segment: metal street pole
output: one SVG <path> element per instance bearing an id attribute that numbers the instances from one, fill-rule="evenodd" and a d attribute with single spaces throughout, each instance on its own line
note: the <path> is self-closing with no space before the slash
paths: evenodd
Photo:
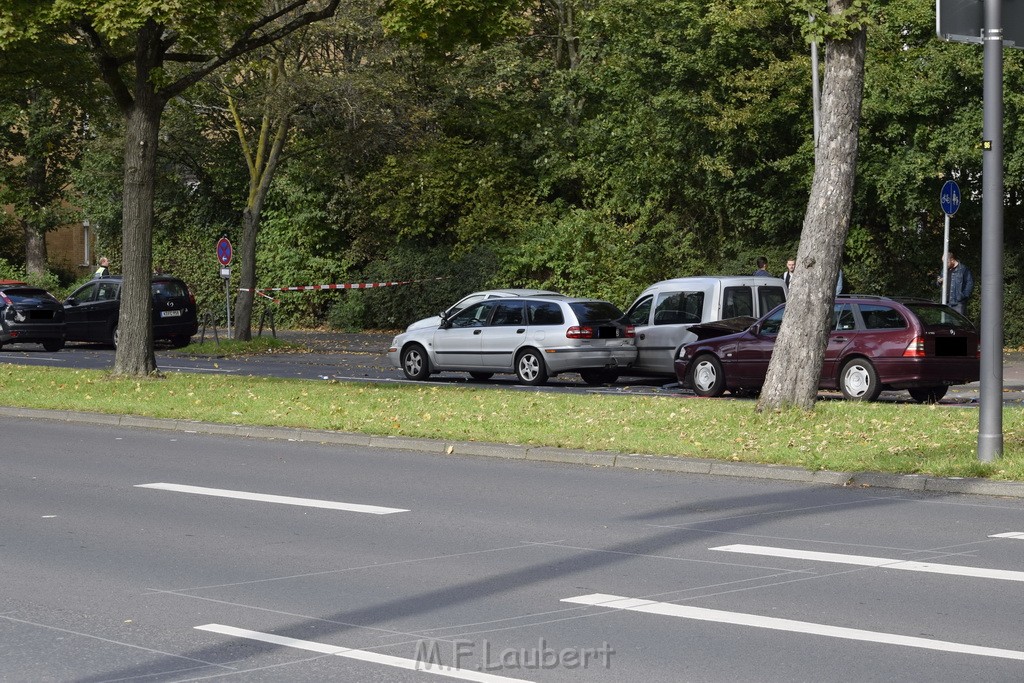
<path id="1" fill-rule="evenodd" d="M 1003 49 L 1002 0 L 984 0 L 983 150 L 983 198 L 980 335 L 981 339 L 978 451 L 978 460 L 989 463 L 1003 455 L 1002 412 L 1003 365 L 1002 360 L 1003 335 L 1002 320 L 1003 294 L 1003 71 Z"/>
<path id="2" fill-rule="evenodd" d="M 947 212 L 945 215 L 943 248 L 942 261 L 942 269 L 941 273 L 942 280 L 941 303 L 945 305 L 948 304 L 948 260 L 947 256 L 949 251 L 950 224 L 951 218 Z"/>

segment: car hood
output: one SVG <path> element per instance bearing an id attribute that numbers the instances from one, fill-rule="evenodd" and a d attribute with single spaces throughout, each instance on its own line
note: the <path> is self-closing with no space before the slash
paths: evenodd
<path id="1" fill-rule="evenodd" d="M 405 331 L 408 332 L 429 328 L 437 328 L 441 325 L 441 320 L 440 316 L 432 316 L 432 317 L 421 319 L 409 325 Z"/>
<path id="2" fill-rule="evenodd" d="M 703 323 L 691 326 L 687 329 L 696 336 L 698 341 L 708 339 L 725 336 L 745 331 L 747 329 L 757 321 L 757 318 L 746 316 L 741 316 L 717 321 Z"/>

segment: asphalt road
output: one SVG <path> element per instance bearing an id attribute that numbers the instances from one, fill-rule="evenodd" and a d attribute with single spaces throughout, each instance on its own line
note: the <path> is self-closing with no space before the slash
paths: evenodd
<path id="1" fill-rule="evenodd" d="M 389 363 L 386 354 L 393 333 L 349 333 L 288 330 L 276 333 L 279 337 L 296 345 L 290 352 L 227 358 L 196 355 L 187 348 L 178 350 L 159 345 L 156 352 L 158 366 L 161 370 L 213 374 L 261 375 L 298 379 L 409 383 L 400 370 Z M 113 368 L 115 350 L 111 347 L 93 344 L 71 343 L 62 352 L 46 353 L 39 345 L 5 345 L 0 352 L 0 362 L 94 369 Z M 692 392 L 680 388 L 673 378 L 623 377 L 612 386 L 589 387 L 574 373 L 567 373 L 553 378 L 538 390 L 559 392 L 664 395 L 695 398 Z M 1024 404 L 1024 352 L 1009 352 L 1004 355 L 1004 399 L 1008 405 Z M 514 375 L 496 375 L 485 383 L 472 380 L 464 373 L 444 373 L 430 377 L 430 384 L 461 385 L 531 391 L 539 389 L 517 384 Z M 942 404 L 969 407 L 977 405 L 979 385 L 975 384 L 952 387 Z M 880 400 L 890 402 L 913 403 L 906 391 L 882 392 Z M 839 392 L 821 392 L 823 400 L 841 400 Z"/>
<path id="2" fill-rule="evenodd" d="M 14 681 L 400 681 L 433 680 L 639 681 L 1019 681 L 1024 675 L 1019 596 L 1024 566 L 1024 501 L 596 468 L 256 439 L 5 418 L 0 487 L 0 679 Z M 418 659 L 449 667 L 444 678 L 414 670 Z"/>

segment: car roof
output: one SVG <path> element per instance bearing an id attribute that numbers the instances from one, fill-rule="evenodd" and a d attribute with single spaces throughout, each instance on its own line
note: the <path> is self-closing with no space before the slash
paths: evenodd
<path id="1" fill-rule="evenodd" d="M 551 290 L 531 289 L 512 288 L 508 289 L 502 289 L 484 290 L 476 294 L 496 295 L 503 297 L 517 297 L 543 295 L 559 295 L 559 293 Z"/>
<path id="2" fill-rule="evenodd" d="M 781 278 L 776 277 L 745 275 L 730 275 L 728 276 L 690 276 L 666 279 L 652 284 L 645 288 L 645 292 L 657 288 L 669 286 L 691 286 L 699 288 L 703 288 L 720 283 L 724 285 L 739 284 L 774 285 L 785 284 Z"/>

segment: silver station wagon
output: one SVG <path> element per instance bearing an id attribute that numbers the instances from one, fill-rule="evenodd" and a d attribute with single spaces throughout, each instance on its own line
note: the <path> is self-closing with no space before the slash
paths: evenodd
<path id="1" fill-rule="evenodd" d="M 413 329 L 395 337 L 388 353 L 389 360 L 411 380 L 425 381 L 431 374 L 448 371 L 469 373 L 475 380 L 487 380 L 497 373 L 515 373 L 520 383 L 537 387 L 559 373 L 578 372 L 584 381 L 593 385 L 613 382 L 636 361 L 636 349 L 631 329 L 625 324 L 622 311 L 607 301 L 550 295 L 543 296 L 489 299 L 470 304 L 451 317 L 443 317 L 437 327 Z"/>

